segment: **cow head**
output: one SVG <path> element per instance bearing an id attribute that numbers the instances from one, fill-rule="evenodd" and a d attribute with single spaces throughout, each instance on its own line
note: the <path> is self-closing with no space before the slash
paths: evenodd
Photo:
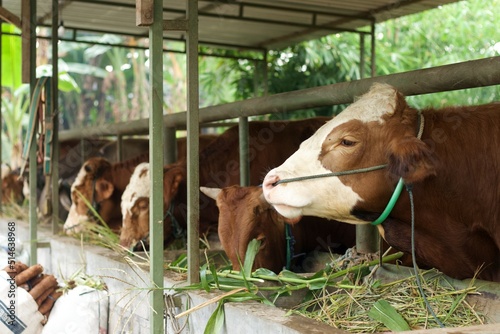
<path id="1" fill-rule="evenodd" d="M 112 182 L 111 163 L 103 158 L 91 158 L 84 163 L 79 172 L 71 188 L 71 196 L 72 202 L 69 213 L 64 225 L 64 229 L 67 234 L 80 233 L 84 228 L 84 223 L 94 221 L 94 217 L 89 208 L 89 204 L 94 205 L 94 207 L 104 221 L 109 223 L 113 216 L 111 208 L 114 204 L 110 203 L 114 190 L 114 186 Z"/>
<path id="2" fill-rule="evenodd" d="M 124 247 L 129 248 L 133 248 L 142 240 L 148 242 L 150 210 L 149 208 L 151 183 L 148 163 L 143 163 L 137 166 L 131 178 L 129 183 L 122 196 L 121 206 L 123 219 L 120 237 L 120 244 Z M 180 163 L 175 163 L 164 167 L 164 191 L 163 195 L 164 199 L 164 212 L 170 209 L 170 204 L 174 199 L 178 192 L 180 183 L 185 180 L 186 174 L 185 164 Z M 171 216 L 166 215 L 164 221 L 164 235 L 167 240 L 172 234 L 172 227 Z M 177 212 L 172 214 L 178 216 Z"/>
<path id="3" fill-rule="evenodd" d="M 280 166 L 272 170 L 266 175 L 263 185 L 264 197 L 282 214 L 290 219 L 296 219 L 303 215 L 317 216 L 357 224 L 367 222 L 358 218 L 354 213 L 358 211 L 381 212 L 387 203 L 397 181 L 401 177 L 406 183 L 416 183 L 436 173 L 436 163 L 431 149 L 415 136 L 418 130 L 418 112 L 408 106 L 403 96 L 392 87 L 385 84 L 374 84 L 371 89 L 337 116 L 323 126 L 312 136 L 301 144 L 300 148 Z M 287 183 L 276 183 L 285 179 L 358 169 L 384 164 L 388 165 L 385 169 L 358 174 L 311 179 Z"/>
<path id="4" fill-rule="evenodd" d="M 216 200 L 219 211 L 219 219 L 218 232 L 221 243 L 232 264 L 234 270 L 240 270 L 240 262 L 244 263 L 247 246 L 251 240 L 256 239 L 261 241 L 260 249 L 254 261 L 253 270 L 257 268 L 266 268 L 279 273 L 285 264 L 286 247 L 285 234 L 285 218 L 278 214 L 264 198 L 260 187 L 249 187 L 231 186 L 224 189 L 200 187 L 201 192 Z"/>
<path id="5" fill-rule="evenodd" d="M 149 199 L 151 186 L 149 168 L 149 163 L 140 163 L 135 169 L 128 185 L 123 193 L 121 203 L 122 219 L 122 227 L 120 235 L 120 244 L 126 248 L 135 246 L 138 242 L 149 234 Z"/>
<path id="6" fill-rule="evenodd" d="M 18 203 L 18 204 L 22 203 L 24 199 L 23 188 L 23 181 L 20 177 L 19 173 L 16 171 L 10 171 L 7 173 L 2 175 L 2 203 Z"/>

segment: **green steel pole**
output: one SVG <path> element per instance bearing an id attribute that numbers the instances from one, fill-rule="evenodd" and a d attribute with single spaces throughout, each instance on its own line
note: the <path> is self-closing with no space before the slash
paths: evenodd
<path id="1" fill-rule="evenodd" d="M 200 267 L 199 250 L 199 143 L 199 93 L 198 70 L 198 0 L 188 0 L 187 11 L 188 30 L 187 37 L 187 84 L 188 88 L 187 99 L 188 103 L 187 108 L 187 143 L 188 151 L 187 158 L 188 172 L 187 176 L 188 186 L 188 199 L 187 203 L 188 213 L 188 283 L 191 284 L 199 282 L 199 271 Z"/>
<path id="2" fill-rule="evenodd" d="M 37 184 L 37 159 L 36 155 L 37 149 L 37 143 L 36 136 L 33 136 L 29 153 L 29 186 L 30 190 L 29 207 L 30 256 L 30 265 L 33 265 L 37 263 Z M 29 22 L 29 36 L 23 36 L 23 38 L 29 38 L 29 47 L 30 51 L 29 62 L 29 72 L 30 96 L 33 96 L 34 88 L 36 84 L 36 4 L 36 0 L 30 0 L 29 3 L 23 1 L 23 4 L 28 4 Z M 36 134 L 37 123 L 33 125 Z"/>
<path id="3" fill-rule="evenodd" d="M 2 75 L 2 30 L 3 20 L 0 20 L 0 96 L 2 96 L 2 79 L 1 81 Z M 2 163 L 2 139 L 1 132 L 3 128 L 3 127 L 2 113 L 0 109 L 0 167 Z M 0 189 L 0 212 L 2 208 L 2 192 Z M 3 1 L 1 0 L 0 1 L 0 8 L 3 4 Z M 5 175 L 0 175 L 0 178 L 4 176 Z"/>
<path id="4" fill-rule="evenodd" d="M 249 145 L 249 122 L 247 117 L 239 117 L 239 150 L 240 156 L 239 154 L 240 168 L 240 186 L 248 186 L 250 183 L 250 178 Z"/>
<path id="5" fill-rule="evenodd" d="M 163 270 L 163 150 L 162 146 L 163 134 L 163 15 L 162 0 L 154 0 L 153 17 L 153 22 L 149 29 L 150 49 L 150 77 L 152 90 L 151 101 L 151 108 L 149 117 L 150 161 L 151 194 L 150 207 L 150 256 L 151 260 L 150 269 L 150 277 L 155 287 L 150 295 L 150 304 L 152 308 L 150 312 L 150 333 L 155 334 L 164 334 L 164 320 L 163 315 L 164 311 L 163 288 L 164 271 Z"/>
<path id="6" fill-rule="evenodd" d="M 52 230 L 53 234 L 57 234 L 60 230 L 59 219 L 59 157 L 60 153 L 58 120 L 58 70 L 58 35 L 59 13 L 59 0 L 52 0 L 52 37 L 52 108 L 53 134 L 52 175 L 51 179 L 52 183 Z"/>
<path id="7" fill-rule="evenodd" d="M 356 225 L 356 248 L 358 252 L 363 253 L 372 253 L 376 252 L 379 248 L 379 234 L 376 226 L 373 226 L 369 224 L 364 225 Z M 365 48 L 365 35 L 360 33 L 360 79 L 364 79 L 364 70 L 365 64 L 364 60 Z M 371 74 L 370 72 L 372 78 L 374 76 L 375 66 L 375 39 L 373 38 L 375 34 L 375 27 L 374 22 L 371 27 Z"/>
<path id="8" fill-rule="evenodd" d="M 174 162 L 179 159 L 178 158 L 176 133 L 176 129 L 175 127 L 171 127 L 165 126 L 164 139 L 164 162 L 165 164 L 169 164 Z"/>

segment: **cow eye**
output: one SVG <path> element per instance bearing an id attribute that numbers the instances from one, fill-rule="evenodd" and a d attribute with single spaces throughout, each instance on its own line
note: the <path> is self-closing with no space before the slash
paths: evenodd
<path id="1" fill-rule="evenodd" d="M 341 145 L 348 147 L 354 146 L 357 143 L 353 141 L 352 140 L 346 139 L 345 138 L 341 141 Z"/>

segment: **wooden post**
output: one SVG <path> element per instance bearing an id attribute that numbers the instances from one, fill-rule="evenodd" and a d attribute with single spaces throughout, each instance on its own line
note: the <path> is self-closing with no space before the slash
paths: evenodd
<path id="1" fill-rule="evenodd" d="M 154 0 L 136 0 L 136 25 L 139 26 L 151 26 L 153 23 L 153 14 Z"/>

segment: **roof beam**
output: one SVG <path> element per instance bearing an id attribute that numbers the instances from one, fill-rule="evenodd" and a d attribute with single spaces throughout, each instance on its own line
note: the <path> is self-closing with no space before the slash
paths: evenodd
<path id="1" fill-rule="evenodd" d="M 21 29 L 21 19 L 17 16 L 8 10 L 3 7 L 0 7 L 0 18 L 9 23 L 14 25 L 18 28 Z"/>

